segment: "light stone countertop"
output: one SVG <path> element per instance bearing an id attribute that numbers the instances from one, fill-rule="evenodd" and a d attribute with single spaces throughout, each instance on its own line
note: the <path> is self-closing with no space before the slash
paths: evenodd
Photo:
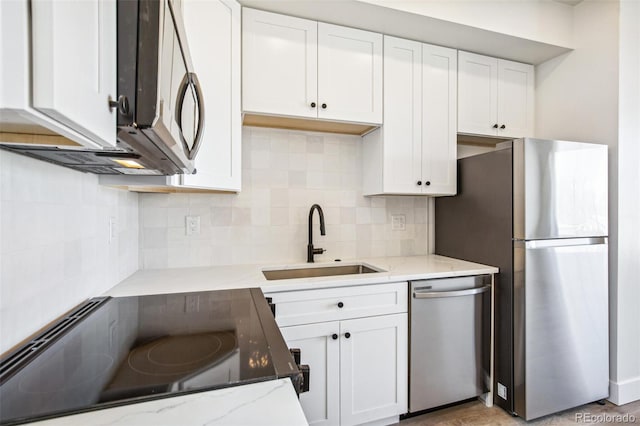
<path id="1" fill-rule="evenodd" d="M 260 287 L 264 293 L 299 290 L 398 282 L 423 279 L 497 273 L 499 268 L 436 255 L 423 256 L 370 258 L 339 262 L 314 263 L 313 266 L 328 266 L 349 265 L 359 262 L 385 271 L 365 274 L 278 280 L 267 281 L 261 271 L 265 269 L 282 269 L 307 267 L 311 264 L 284 264 L 240 265 L 163 269 L 140 270 L 105 293 L 105 295 L 115 297 L 201 291 L 255 287 Z"/>
<path id="2" fill-rule="evenodd" d="M 201 425 L 248 426 L 308 426 L 307 422 L 293 387 L 289 379 L 281 379 L 204 392 L 202 392 L 110 408 L 51 419 L 29 424 L 43 426 L 133 426 L 197 426 Z"/>
<path id="3" fill-rule="evenodd" d="M 498 268 L 436 255 L 423 256 L 367 258 L 349 261 L 316 263 L 312 266 L 334 266 L 360 263 L 385 271 L 374 273 L 268 281 L 261 272 L 266 269 L 285 269 L 306 267 L 310 264 L 285 264 L 241 265 L 145 270 L 140 270 L 111 289 L 105 295 L 116 297 L 258 287 L 265 293 L 399 282 L 423 279 L 497 273 Z M 175 424 L 194 425 L 213 425 L 217 424 L 234 425 L 298 425 L 307 424 L 299 402 L 288 379 L 284 379 L 287 386 L 282 386 L 283 380 L 254 384 L 125 406 L 88 413 L 42 422 L 42 426 L 91 424 L 100 425 L 171 425 Z"/>

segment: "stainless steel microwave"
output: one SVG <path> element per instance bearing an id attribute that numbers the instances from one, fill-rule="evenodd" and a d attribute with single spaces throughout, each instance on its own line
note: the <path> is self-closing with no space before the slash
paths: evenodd
<path id="1" fill-rule="evenodd" d="M 81 171 L 104 175 L 167 175 L 195 173 L 194 161 L 202 141 L 204 126 L 204 102 L 199 82 L 191 63 L 180 5 L 176 0 L 117 0 L 117 77 L 118 97 L 108 103 L 111 108 L 117 108 L 117 143 L 115 148 L 103 149 L 11 144 L 2 144 L 0 148 Z"/>
<path id="2" fill-rule="evenodd" d="M 199 82 L 191 62 L 181 9 L 174 0 L 118 0 L 118 99 L 113 103 L 118 109 L 118 139 L 128 145 L 144 157 L 150 155 L 156 157 L 164 174 L 191 173 L 194 169 L 194 160 L 201 144 L 204 126 L 204 102 Z"/>

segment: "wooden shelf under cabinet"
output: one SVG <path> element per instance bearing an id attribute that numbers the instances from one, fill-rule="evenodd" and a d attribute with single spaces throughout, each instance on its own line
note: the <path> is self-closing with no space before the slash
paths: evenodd
<path id="1" fill-rule="evenodd" d="M 379 127 L 368 124 L 349 123 L 345 122 L 325 121 L 314 119 L 309 119 L 289 117 L 252 114 L 244 114 L 243 125 L 248 126 L 285 129 L 344 134 L 362 136 L 374 130 Z"/>

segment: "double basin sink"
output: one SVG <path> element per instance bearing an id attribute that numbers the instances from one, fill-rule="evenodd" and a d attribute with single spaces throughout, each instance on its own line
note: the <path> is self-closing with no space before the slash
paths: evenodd
<path id="1" fill-rule="evenodd" d="M 360 263 L 355 264 L 332 266 L 314 266 L 295 268 L 263 270 L 263 274 L 267 280 L 277 280 L 303 278 L 322 277 L 332 276 L 353 275 L 381 272 L 386 272 L 383 270 L 374 268 L 374 267 Z"/>

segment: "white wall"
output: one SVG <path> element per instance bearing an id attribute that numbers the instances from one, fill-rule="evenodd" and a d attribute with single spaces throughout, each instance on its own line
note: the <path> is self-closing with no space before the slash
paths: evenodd
<path id="1" fill-rule="evenodd" d="M 640 207 L 640 179 L 638 175 L 639 145 L 638 80 L 640 74 L 638 40 L 638 4 L 635 0 L 621 1 L 586 0 L 574 7 L 574 51 L 546 62 L 536 67 L 536 137 L 586 141 L 608 144 L 609 150 L 610 335 L 610 400 L 618 405 L 640 399 L 640 320 L 638 308 L 640 297 L 639 226 L 637 220 Z"/>
<path id="2" fill-rule="evenodd" d="M 536 92 L 535 133 L 537 137 L 593 142 L 607 144 L 613 148 L 617 144 L 618 112 L 618 7 L 617 2 L 595 0 L 586 0 L 574 7 L 574 38 L 575 50 L 548 61 L 536 67 Z"/>
<path id="3" fill-rule="evenodd" d="M 359 0 L 364 2 L 461 24 L 527 39 L 562 46 L 572 47 L 572 6 L 548 0 L 522 0 L 518 1 L 492 0 L 424 0 L 420 1 L 386 0 Z"/>
<path id="4" fill-rule="evenodd" d="M 320 261 L 378 256 L 422 255 L 427 253 L 427 197 L 363 197 L 361 187 L 361 149 L 363 141 L 360 137 L 353 136 L 243 127 L 243 188 L 241 194 L 141 194 L 141 268 L 158 268 L 236 264 L 306 262 L 306 250 L 308 235 L 308 216 L 311 205 L 318 202 L 323 208 L 326 225 L 326 236 L 320 236 L 316 213 L 314 229 L 314 246 L 327 249 L 327 253 L 315 257 Z M 196 215 L 201 217 L 201 235 L 185 236 L 185 215 Z M 390 214 L 403 214 L 406 220 L 406 231 L 391 231 Z"/>
<path id="5" fill-rule="evenodd" d="M 536 88 L 535 137 L 570 140 L 607 144 L 609 148 L 609 215 L 610 265 L 615 265 L 617 257 L 617 244 L 618 226 L 617 222 L 618 196 L 617 154 L 618 150 L 618 57 L 618 30 L 619 10 L 617 1 L 586 0 L 574 7 L 574 40 L 575 50 L 548 61 L 536 67 Z M 615 267 L 610 267 L 610 282 L 615 282 L 617 271 Z"/>
<path id="6" fill-rule="evenodd" d="M 6 351 L 84 300 L 101 294 L 138 269 L 138 194 L 98 186 L 97 176 L 78 172 L 4 151 L 0 152 L 0 354 Z M 115 240 L 109 244 L 109 220 L 112 216 L 117 221 L 117 234 Z"/>
<path id="7" fill-rule="evenodd" d="M 617 214 L 618 228 L 617 263 L 611 265 L 618 270 L 616 280 L 612 282 L 612 293 L 611 332 L 612 336 L 611 353 L 611 400 L 618 404 L 623 404 L 640 398 L 640 308 L 640 220 L 640 127 L 640 2 L 633 0 L 622 0 L 620 4 L 620 60 L 618 165 L 618 209 Z"/>

